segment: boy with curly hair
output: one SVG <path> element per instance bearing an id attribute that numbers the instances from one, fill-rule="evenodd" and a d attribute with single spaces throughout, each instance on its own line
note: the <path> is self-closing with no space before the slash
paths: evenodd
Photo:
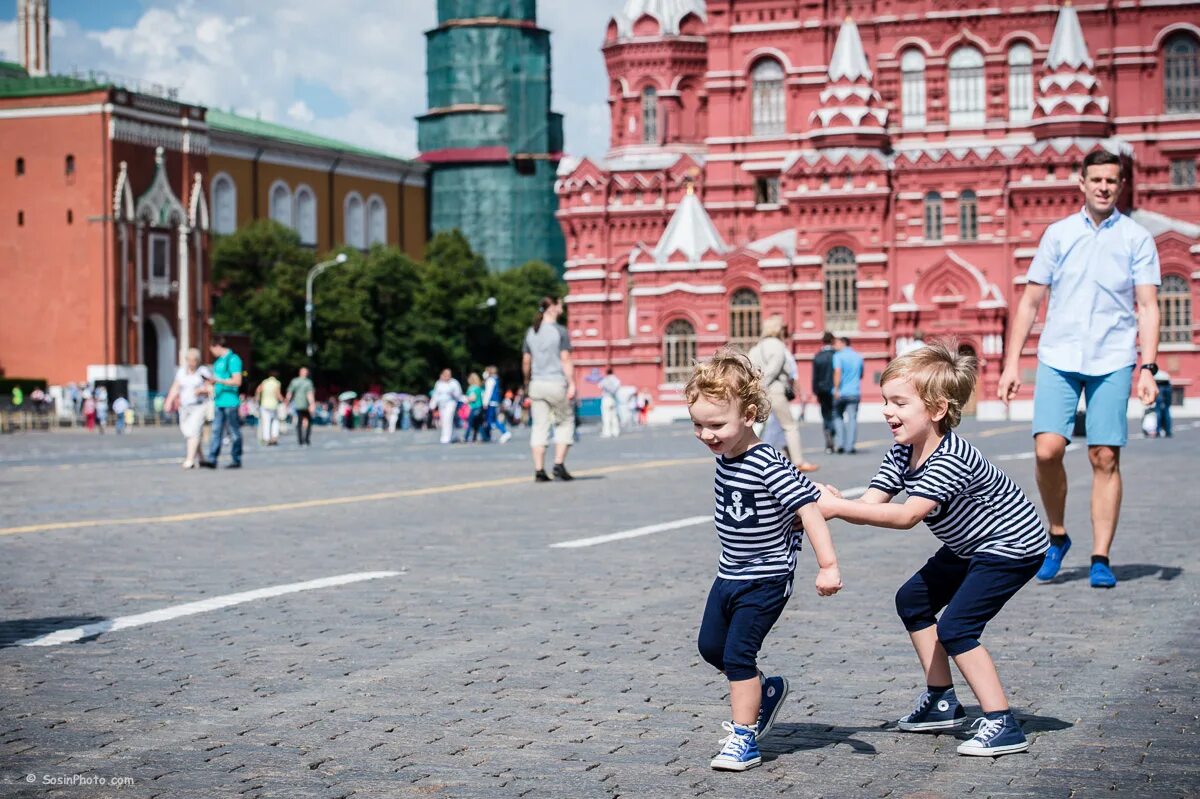
<path id="1" fill-rule="evenodd" d="M 827 524 L 817 505 L 818 491 L 782 454 L 760 440 L 754 432 L 754 424 L 766 420 L 771 407 L 760 383 L 761 376 L 742 352 L 724 348 L 707 361 L 697 365 L 684 391 L 697 438 L 716 456 L 714 522 L 721 545 L 718 573 L 709 594 L 697 643 L 702 657 L 725 674 L 730 683 L 731 721 L 722 723 L 728 734 L 710 765 L 717 770 L 743 771 L 761 764 L 758 740 L 768 733 L 789 690 L 784 677 L 763 677 L 756 664 L 761 644 L 788 602 L 802 532 L 807 532 L 819 565 L 815 588 L 820 596 L 831 596 L 843 587 Z"/>

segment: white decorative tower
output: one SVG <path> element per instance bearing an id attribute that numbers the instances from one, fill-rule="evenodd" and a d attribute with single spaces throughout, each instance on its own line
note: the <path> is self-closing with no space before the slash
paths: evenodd
<path id="1" fill-rule="evenodd" d="M 1046 61 L 1037 85 L 1033 121 L 1034 133 L 1039 139 L 1068 136 L 1107 136 L 1110 130 L 1109 101 L 1094 73 L 1094 64 L 1090 56 L 1076 9 L 1067 0 L 1060 9 Z"/>
<path id="2" fill-rule="evenodd" d="M 30 76 L 46 76 L 49 70 L 49 0 L 19 0 L 18 9 L 18 47 L 21 62 Z"/>
<path id="3" fill-rule="evenodd" d="M 873 74 L 869 67 L 857 26 L 848 16 L 841 26 L 827 73 L 827 83 L 820 95 L 820 107 L 811 114 L 812 140 L 815 147 L 850 147 L 883 148 L 887 141 L 887 111 L 882 105 L 880 96 L 872 84 Z"/>

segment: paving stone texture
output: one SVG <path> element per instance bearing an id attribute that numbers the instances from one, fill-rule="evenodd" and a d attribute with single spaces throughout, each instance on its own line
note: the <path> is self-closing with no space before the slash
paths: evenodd
<path id="1" fill-rule="evenodd" d="M 726 682 L 696 654 L 695 635 L 717 556 L 715 534 L 704 524 L 578 550 L 549 547 L 553 543 L 710 513 L 712 464 L 684 426 L 637 431 L 612 442 L 586 429 L 569 462 L 582 478 L 570 484 L 534 485 L 523 436 L 505 445 L 439 447 L 427 433 L 383 435 L 317 429 L 313 448 L 248 446 L 243 471 L 185 472 L 172 463 L 180 444 L 170 431 L 138 431 L 121 438 L 71 432 L 0 437 L 0 528 L 62 521 L 133 518 L 470 484 L 474 487 L 227 517 L 111 524 L 0 535 L 0 797 L 591 797 L 788 796 L 809 797 L 1191 797 L 1200 795 L 1198 699 L 1200 551 L 1194 544 L 1198 429 L 1184 422 L 1173 440 L 1133 440 L 1124 455 L 1125 502 L 1113 559 L 1120 586 L 1103 592 L 1087 586 L 1089 468 L 1082 445 L 1069 453 L 1069 524 L 1076 544 L 1058 581 L 1024 588 L 984 636 L 1032 745 L 1028 753 L 991 760 L 959 757 L 956 737 L 900 734 L 893 721 L 909 710 L 924 682 L 893 605 L 894 591 L 937 547 L 925 527 L 901 533 L 833 524 L 846 589 L 833 599 L 816 597 L 811 553 L 801 555 L 796 594 L 763 650 L 763 668 L 790 676 L 793 691 L 756 771 L 722 775 L 707 768 L 728 713 Z M 375 569 L 399 571 L 392 577 L 281 596 L 51 647 L 14 646 L 14 642 L 53 630 L 241 591 Z M 1035 496 L 1028 430 L 1017 424 L 967 422 L 962 431 Z M 860 455 L 823 457 L 820 478 L 848 488 L 868 482 L 883 452 L 885 427 L 866 423 Z M 959 692 L 977 716 L 969 688 Z"/>

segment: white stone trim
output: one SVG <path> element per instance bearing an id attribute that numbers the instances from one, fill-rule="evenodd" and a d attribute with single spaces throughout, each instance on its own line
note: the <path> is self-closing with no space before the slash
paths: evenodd
<path id="1" fill-rule="evenodd" d="M 678 292 L 701 295 L 722 294 L 726 293 L 724 287 L 711 285 L 697 286 L 689 283 L 675 282 L 665 286 L 649 287 L 635 287 L 630 290 L 630 296 L 658 296 Z"/>
<path id="2" fill-rule="evenodd" d="M 587 280 L 602 280 L 607 276 L 608 272 L 604 269 L 568 269 L 565 273 L 563 279 L 568 282 L 572 281 Z"/>

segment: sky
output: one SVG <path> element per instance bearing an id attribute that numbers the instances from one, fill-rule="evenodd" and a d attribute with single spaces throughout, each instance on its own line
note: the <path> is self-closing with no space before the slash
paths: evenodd
<path id="1" fill-rule="evenodd" d="M 436 26 L 436 0 L 69 0 L 51 0 L 51 70 L 56 73 L 99 70 L 126 82 L 132 79 L 178 88 L 180 99 L 233 111 L 405 157 L 416 155 L 416 116 L 426 109 L 424 31 Z M 607 79 L 600 49 L 608 19 L 620 10 L 623 0 L 539 0 L 538 24 L 551 31 L 553 110 L 564 113 L 565 149 L 570 155 L 602 157 L 608 145 Z M 0 60 L 17 61 L 16 0 L 0 0 Z"/>

